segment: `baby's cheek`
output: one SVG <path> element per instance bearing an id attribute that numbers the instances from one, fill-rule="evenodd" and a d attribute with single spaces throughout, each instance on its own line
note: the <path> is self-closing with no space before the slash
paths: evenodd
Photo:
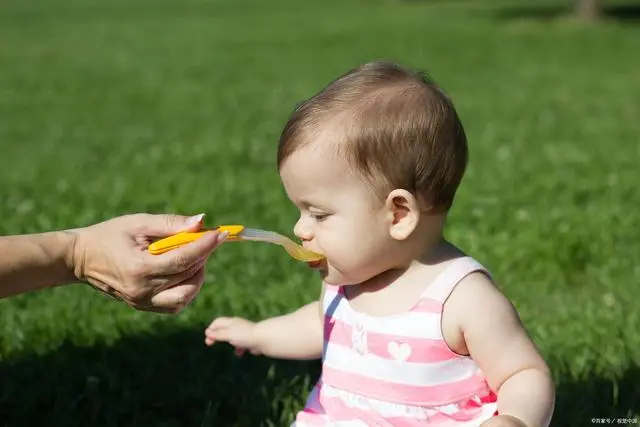
<path id="1" fill-rule="evenodd" d="M 350 245 L 344 245 L 335 251 L 340 254 L 339 255 L 336 260 L 341 267 L 346 270 L 350 270 L 357 269 L 361 263 L 362 253 L 362 249 L 356 246 Z"/>
<path id="2" fill-rule="evenodd" d="M 363 252 L 356 249 L 354 249 L 345 254 L 344 259 L 341 263 L 340 270 L 352 280 L 359 282 L 366 280 L 372 267 L 371 264 Z"/>
<path id="3" fill-rule="evenodd" d="M 344 259 L 346 254 L 348 254 L 349 250 L 349 246 L 347 241 L 338 234 L 333 234 L 328 236 L 317 237 L 317 242 L 319 249 L 326 257 L 335 259 L 336 261 L 340 261 Z"/>
<path id="4" fill-rule="evenodd" d="M 341 235 L 332 235 L 330 239 L 326 238 L 318 241 L 320 248 L 329 261 L 332 267 L 342 274 L 350 277 L 359 276 L 370 267 L 370 253 L 366 237 L 361 239 L 346 232 Z"/>

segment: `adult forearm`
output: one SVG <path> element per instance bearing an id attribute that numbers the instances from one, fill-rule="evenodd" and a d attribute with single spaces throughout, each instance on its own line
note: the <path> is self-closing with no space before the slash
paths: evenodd
<path id="1" fill-rule="evenodd" d="M 72 263 L 73 249 L 75 238 L 73 232 L 63 231 L 15 236 L 0 236 L 0 298 L 54 286 L 70 283 L 75 280 Z"/>

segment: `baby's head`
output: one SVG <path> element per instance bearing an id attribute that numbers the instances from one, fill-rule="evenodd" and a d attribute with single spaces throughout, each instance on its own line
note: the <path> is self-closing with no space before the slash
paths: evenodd
<path id="1" fill-rule="evenodd" d="M 344 285 L 360 283 L 392 268 L 398 268 L 422 256 L 430 243 L 440 240 L 445 216 L 450 208 L 467 165 L 467 145 L 465 132 L 451 101 L 439 88 L 424 75 L 387 62 L 374 62 L 360 66 L 335 80 L 317 94 L 297 107 L 290 117 L 281 135 L 277 156 L 278 166 L 283 184 L 290 199 L 300 210 L 301 216 L 293 231 L 308 248 L 324 254 L 328 260 L 324 278 L 328 283 Z"/>

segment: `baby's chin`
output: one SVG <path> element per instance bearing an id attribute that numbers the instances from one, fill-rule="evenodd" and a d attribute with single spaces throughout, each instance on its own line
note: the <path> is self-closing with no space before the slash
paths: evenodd
<path id="1" fill-rule="evenodd" d="M 337 269 L 326 260 L 320 262 L 308 263 L 310 267 L 316 270 L 325 284 L 336 286 L 347 286 L 361 283 L 353 277 L 345 275 L 344 273 Z"/>
<path id="2" fill-rule="evenodd" d="M 347 286 L 352 285 L 357 283 L 334 269 L 328 268 L 320 271 L 320 273 L 322 278 L 325 283 L 330 285 L 337 286 Z"/>
<path id="3" fill-rule="evenodd" d="M 375 274 L 371 271 L 353 271 L 348 275 L 336 269 L 329 265 L 319 271 L 324 282 L 327 284 L 335 286 L 348 286 L 361 285 L 365 286 L 378 278 L 385 280 L 385 278 L 379 276 L 385 273 L 385 271 Z"/>

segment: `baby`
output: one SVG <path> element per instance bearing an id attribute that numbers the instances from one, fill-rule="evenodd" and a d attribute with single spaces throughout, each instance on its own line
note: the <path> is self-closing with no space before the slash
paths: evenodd
<path id="1" fill-rule="evenodd" d="M 256 323 L 240 318 L 216 318 L 205 331 L 207 345 L 226 340 L 240 353 L 246 350 L 256 355 L 289 359 L 322 358 L 322 374 L 302 411 L 298 412 L 294 426 L 456 426 L 493 427 L 497 426 L 540 427 L 549 425 L 555 401 L 554 385 L 548 367 L 524 329 L 511 303 L 496 288 L 487 269 L 443 238 L 443 227 L 467 165 L 467 143 L 462 124 L 449 98 L 424 75 L 384 61 L 365 64 L 338 78 L 294 111 L 283 131 L 278 148 L 278 169 L 287 195 L 301 213 L 293 232 L 307 248 L 325 255 L 327 261 L 311 264 L 323 276 L 320 298 L 291 313 Z"/>

